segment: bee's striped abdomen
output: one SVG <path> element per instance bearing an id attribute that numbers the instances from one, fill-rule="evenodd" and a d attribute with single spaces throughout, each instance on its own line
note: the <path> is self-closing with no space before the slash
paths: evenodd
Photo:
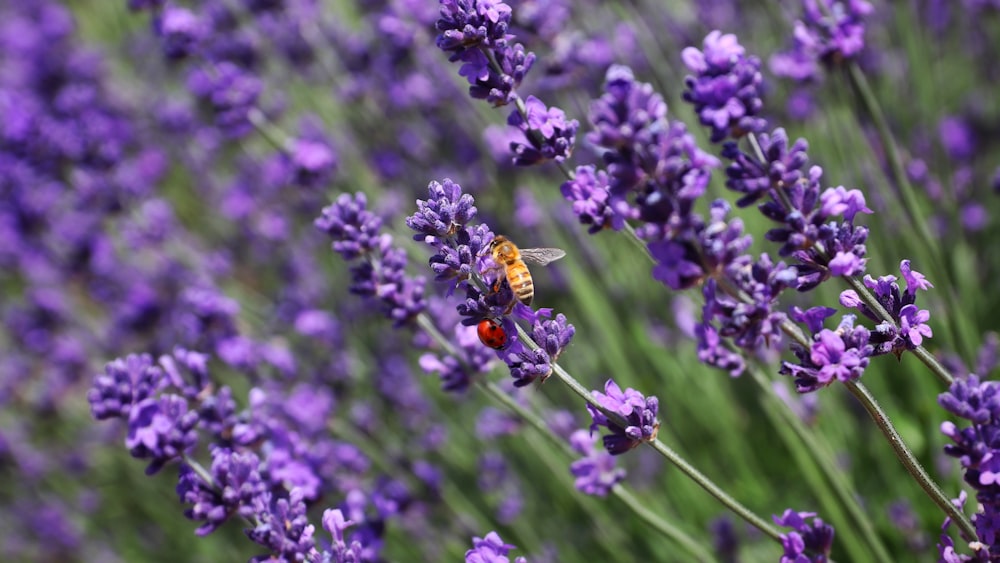
<path id="1" fill-rule="evenodd" d="M 530 305 L 533 297 L 533 281 L 530 273 L 523 261 L 518 261 L 508 267 L 507 272 L 507 279 L 511 289 L 520 302 L 526 305 Z"/>

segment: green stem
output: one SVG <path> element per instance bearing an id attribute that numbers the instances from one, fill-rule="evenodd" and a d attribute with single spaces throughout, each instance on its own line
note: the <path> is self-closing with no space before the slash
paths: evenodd
<path id="1" fill-rule="evenodd" d="M 648 442 L 651 447 L 679 469 L 707 492 L 740 517 L 775 540 L 780 542 L 780 533 L 771 525 L 730 496 L 713 482 L 701 473 L 680 456 L 660 441 L 655 439 Z M 553 373 L 575 393 L 606 416 L 613 423 L 623 428 L 628 425 L 625 419 L 616 413 L 609 411 L 597 401 L 595 397 L 564 369 L 556 363 L 552 362 Z M 518 325 L 518 334 L 523 343 L 533 350 L 538 349 L 537 345 L 526 332 Z"/>
<path id="2" fill-rule="evenodd" d="M 701 543 L 697 542 L 683 531 L 673 526 L 654 512 L 640 503 L 628 489 L 621 485 L 616 485 L 611 489 L 611 494 L 622 502 L 642 520 L 668 538 L 676 542 L 682 546 L 700 561 L 710 561 L 714 558 L 703 548 Z M 566 441 L 558 437 L 538 415 L 518 403 L 498 386 L 491 382 L 481 382 L 480 386 L 489 396 L 509 409 L 532 427 L 555 447 L 568 457 L 572 459 L 578 457 L 577 453 L 572 449 Z"/>
<path id="3" fill-rule="evenodd" d="M 766 403 L 766 411 L 768 415 L 780 417 L 780 421 L 773 422 L 791 430 L 797 440 L 797 444 L 787 444 L 791 448 L 797 448 L 811 453 L 813 465 L 819 469 L 839 500 L 839 504 L 847 510 L 848 516 L 841 518 L 858 527 L 873 556 L 879 561 L 887 563 L 893 561 L 875 530 L 871 520 L 860 505 L 857 498 L 843 473 L 837 470 L 837 464 L 827 442 L 820 436 L 805 426 L 802 421 L 791 409 L 787 403 L 776 396 L 767 378 L 761 370 L 748 362 L 748 371 L 759 388 Z M 856 546 L 846 546 L 852 550 Z"/>
<path id="4" fill-rule="evenodd" d="M 949 499 L 930 477 L 903 441 L 891 422 L 874 397 L 864 385 L 857 381 L 844 382 L 844 385 L 861 403 L 890 444 L 897 457 L 904 467 L 914 478 L 931 499 L 956 523 L 966 537 L 971 538 L 977 538 L 976 531 L 968 519 Z"/>
<path id="5" fill-rule="evenodd" d="M 758 516 L 729 495 L 663 443 L 655 439 L 647 443 L 651 447 L 679 469 L 688 477 L 722 504 L 732 511 L 738 516 L 776 541 L 781 542 L 780 533 L 774 526 Z"/>

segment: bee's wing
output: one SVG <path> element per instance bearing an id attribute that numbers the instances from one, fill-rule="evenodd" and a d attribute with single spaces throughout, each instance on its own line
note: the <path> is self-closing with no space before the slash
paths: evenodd
<path id="1" fill-rule="evenodd" d="M 531 248 L 527 249 L 520 249 L 521 258 L 527 262 L 544 266 L 554 261 L 562 258 L 566 256 L 565 251 L 557 248 Z"/>

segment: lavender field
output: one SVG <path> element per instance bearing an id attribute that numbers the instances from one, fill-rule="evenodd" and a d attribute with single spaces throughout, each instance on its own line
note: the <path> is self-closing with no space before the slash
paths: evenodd
<path id="1" fill-rule="evenodd" d="M 595 1 L 591 0 L 5 0 L 0 6 L 0 539 L 4 561 L 157 562 L 781 562 L 1000 561 L 1000 291 L 1000 93 L 1000 3 L 994 0 Z"/>

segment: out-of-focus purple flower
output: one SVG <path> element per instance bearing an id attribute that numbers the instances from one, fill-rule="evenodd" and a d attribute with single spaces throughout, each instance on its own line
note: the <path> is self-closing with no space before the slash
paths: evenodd
<path id="1" fill-rule="evenodd" d="M 761 132 L 767 125 L 758 115 L 763 105 L 760 94 L 762 79 L 760 72 L 760 60 L 754 56 L 746 56 L 744 48 L 739 44 L 735 35 L 714 30 L 705 37 L 702 51 L 692 46 L 682 50 L 682 59 L 689 70 L 696 74 L 685 79 L 686 90 L 683 95 L 684 100 L 692 104 L 702 124 L 711 128 L 711 142 L 718 142 L 727 137 L 738 138 L 748 133 Z"/>
<path id="2" fill-rule="evenodd" d="M 516 546 L 504 543 L 502 539 L 495 531 L 491 531 L 484 538 L 476 537 L 473 538 L 473 548 L 467 551 L 465 557 L 465 563 L 509 563 L 508 555 L 510 551 L 516 548 Z M 513 563 L 527 563 L 527 560 L 523 557 L 517 557 Z"/>
<path id="3" fill-rule="evenodd" d="M 363 561 L 364 549 L 360 541 L 352 540 L 349 545 L 345 539 L 344 531 L 355 522 L 346 519 L 340 509 L 328 509 L 323 512 L 322 526 L 331 535 L 333 540 L 329 552 L 323 552 L 323 561 L 331 563 L 357 563 Z"/>
<path id="4" fill-rule="evenodd" d="M 591 433 L 601 425 L 612 432 L 603 437 L 604 448 L 612 455 L 619 455 L 645 442 L 655 440 L 659 427 L 659 422 L 656 417 L 658 412 L 658 399 L 654 396 L 646 397 L 634 389 L 628 388 L 624 391 L 610 378 L 606 383 L 605 392 L 591 391 L 599 404 L 607 411 L 624 418 L 625 427 L 620 426 L 618 422 L 610 419 L 600 410 L 588 403 L 587 407 L 593 420 L 590 429 Z"/>
<path id="5" fill-rule="evenodd" d="M 392 320 L 397 327 L 408 323 L 426 307 L 423 295 L 424 281 L 422 277 L 413 278 L 405 274 L 406 261 L 405 251 L 393 245 L 391 235 L 379 232 L 382 221 L 373 213 L 366 209 L 367 201 L 362 192 L 352 196 L 344 193 L 331 205 L 323 209 L 323 215 L 315 220 L 315 226 L 329 235 L 333 240 L 333 248 L 349 262 L 363 256 L 367 259 L 352 267 L 352 293 L 377 298 L 382 305 L 386 316 Z"/>
<path id="6" fill-rule="evenodd" d="M 817 67 L 820 62 L 828 66 L 836 66 L 857 57 L 864 47 L 865 19 L 873 10 L 873 6 L 864 0 L 802 0 L 804 17 L 796 22 L 793 34 L 793 45 L 791 50 L 774 55 L 771 60 L 772 71 L 779 75 L 802 81 L 814 78 L 818 71 Z"/>
<path id="7" fill-rule="evenodd" d="M 570 439 L 570 443 L 574 450 L 584 457 L 572 462 L 570 466 L 570 472 L 575 478 L 575 488 L 585 494 L 603 497 L 609 493 L 615 484 L 623 480 L 626 472 L 624 468 L 616 467 L 616 458 L 605 450 L 595 448 L 595 438 L 590 431 L 582 429 L 574 432 Z"/>
<path id="8" fill-rule="evenodd" d="M 941 143 L 950 158 L 956 161 L 965 161 L 971 159 L 976 149 L 976 141 L 974 133 L 968 122 L 960 117 L 950 116 L 942 119 L 938 125 L 938 131 Z"/>
<path id="9" fill-rule="evenodd" d="M 891 275 L 881 276 L 876 280 L 867 274 L 862 281 L 892 318 L 889 320 L 882 319 L 879 315 L 865 304 L 855 290 L 845 290 L 840 294 L 840 305 L 856 309 L 865 316 L 877 323 L 871 334 L 871 343 L 874 347 L 872 356 L 892 353 L 898 356 L 921 345 L 924 338 L 932 337 L 933 333 L 927 322 L 930 316 L 929 311 L 918 309 L 915 305 L 917 291 L 933 287 L 922 274 L 911 269 L 909 260 L 903 260 L 899 266 L 906 284 L 906 291 L 900 290 L 896 277 Z"/>
<path id="10" fill-rule="evenodd" d="M 164 54 L 170 59 L 181 59 L 193 54 L 204 32 L 204 27 L 198 17 L 192 11 L 168 3 L 160 13 L 155 27 L 161 38 L 163 45 Z"/>
<path id="11" fill-rule="evenodd" d="M 917 552 L 924 550 L 929 546 L 929 536 L 924 532 L 919 517 L 907 499 L 902 499 L 890 504 L 887 509 L 887 513 L 891 522 L 903 533 L 906 540 L 907 547 L 912 551 Z"/>
<path id="12" fill-rule="evenodd" d="M 148 355 L 130 355 L 124 359 L 119 358 L 106 365 L 105 373 L 95 377 L 94 383 L 87 396 L 91 406 L 91 412 L 95 419 L 100 420 L 111 418 L 128 418 L 133 406 L 150 397 L 165 384 L 163 370 L 152 364 L 152 358 Z"/>
<path id="13" fill-rule="evenodd" d="M 845 315 L 835 332 L 824 328 L 813 334 L 812 341 L 808 349 L 793 343 L 792 350 L 799 362 L 783 362 L 779 372 L 794 378 L 797 391 L 801 393 L 813 392 L 836 381 L 847 382 L 860 378 L 868 364 L 874 348 L 869 344 L 870 333 L 865 327 L 854 327 L 855 315 Z M 794 318 L 801 323 L 801 317 Z"/>
<path id="14" fill-rule="evenodd" d="M 579 124 L 577 120 L 567 120 L 564 112 L 557 107 L 548 108 L 540 99 L 529 95 L 525 102 L 525 117 L 516 108 L 509 116 L 507 124 L 520 130 L 524 135 L 526 142 L 511 142 L 511 150 L 514 164 L 520 166 L 529 166 L 550 160 L 561 162 L 570 156 L 575 142 L 575 137 Z"/>
<path id="15" fill-rule="evenodd" d="M 832 526 L 826 524 L 813 513 L 805 512 L 797 512 L 788 508 L 781 516 L 772 516 L 774 522 L 779 526 L 791 528 L 792 531 L 781 535 L 782 543 L 785 551 L 779 563 L 824 563 L 828 561 L 834 535 L 834 530 Z M 807 524 L 806 518 L 812 518 L 812 524 Z"/>
<path id="16" fill-rule="evenodd" d="M 713 520 L 709 526 L 709 530 L 713 538 L 713 547 L 715 552 L 719 559 L 725 563 L 735 563 L 739 560 L 737 555 L 739 546 L 739 539 L 731 518 L 727 516 L 722 516 Z"/>
<path id="17" fill-rule="evenodd" d="M 337 164 L 336 156 L 331 148 L 327 144 L 312 140 L 300 139 L 295 141 L 291 151 L 291 159 L 293 167 L 295 184 L 307 187 L 315 187 L 320 186 L 327 181 L 332 174 Z"/>
<path id="18" fill-rule="evenodd" d="M 150 475 L 159 471 L 166 463 L 179 457 L 195 446 L 197 442 L 196 428 L 199 418 L 197 411 L 189 410 L 187 401 L 182 397 L 172 394 L 165 394 L 158 397 L 150 397 L 136 403 L 129 412 L 128 431 L 125 444 L 133 457 L 151 460 L 145 472 Z"/>
<path id="19" fill-rule="evenodd" d="M 205 101 L 212 113 L 216 126 L 227 136 L 237 138 L 247 135 L 253 128 L 248 116 L 255 107 L 263 87 L 259 78 L 234 64 L 225 61 L 217 64 L 210 70 L 199 67 L 194 68 L 188 78 L 188 88 L 198 97 Z"/>

